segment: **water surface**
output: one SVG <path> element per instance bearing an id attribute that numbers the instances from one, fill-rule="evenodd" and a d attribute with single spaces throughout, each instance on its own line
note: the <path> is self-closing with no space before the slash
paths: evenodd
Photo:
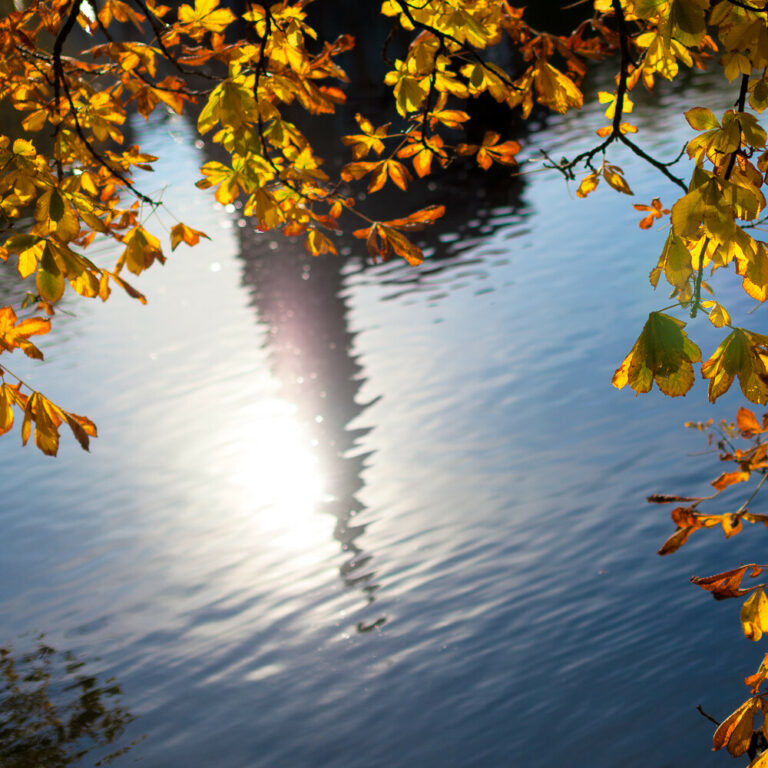
<path id="1" fill-rule="evenodd" d="M 649 311 L 668 303 L 646 283 L 664 239 L 664 230 L 640 231 L 629 199 L 602 187 L 584 202 L 555 174 L 529 174 L 522 183 L 483 185 L 476 176 L 420 195 L 454 200 L 446 220 L 435 229 L 427 262 L 416 271 L 400 263 L 365 265 L 362 243 L 349 239 L 341 257 L 310 259 L 296 245 L 242 227 L 237 209 L 224 210 L 192 185 L 204 156 L 184 122 L 171 119 L 136 128 L 147 149 L 165 158 L 143 187 L 159 190 L 178 217 L 213 237 L 136 281 L 151 300 L 147 308 L 117 295 L 104 305 L 72 300 L 46 344 L 43 367 L 14 359 L 14 369 L 63 406 L 92 416 L 101 431 L 89 456 L 68 442 L 54 461 L 18 447 L 18 435 L 0 442 L 3 490 L 0 610 L 4 642 L 24 650 L 41 631 L 50 645 L 89 660 L 89 669 L 120 682 L 123 706 L 134 715 L 123 742 L 141 739 L 116 765 L 270 768 L 538 766 L 716 767 L 729 759 L 709 752 L 711 728 L 695 705 L 721 718 L 742 700 L 741 678 L 758 666 L 760 651 L 742 639 L 735 604 L 715 604 L 686 580 L 753 559 L 764 531 L 727 541 L 702 533 L 675 556 L 661 560 L 653 553 L 672 529 L 665 509 L 644 504 L 647 493 L 698 491 L 718 468 L 686 454 L 704 447 L 683 421 L 734 413 L 740 398 L 730 393 L 713 412 L 700 381 L 686 398 L 640 397 L 610 387 L 611 375 L 633 343 Z M 680 92 L 639 105 L 640 140 L 655 151 L 672 157 L 690 134 L 679 110 L 684 96 L 725 110 L 734 95 L 696 79 Z M 590 144 L 603 119 L 595 112 L 553 121 L 536 136 L 558 155 Z M 674 201 L 675 189 L 618 148 L 609 158 L 623 165 L 638 202 Z M 726 283 L 721 296 L 739 324 L 750 305 Z M 713 349 L 721 334 L 700 319 L 693 333 L 704 349 Z M 748 319 L 759 331 L 764 309 Z"/>

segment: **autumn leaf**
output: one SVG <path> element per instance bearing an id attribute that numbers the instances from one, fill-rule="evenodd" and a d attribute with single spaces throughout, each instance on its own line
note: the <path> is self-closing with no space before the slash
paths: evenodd
<path id="1" fill-rule="evenodd" d="M 672 518 L 678 526 L 674 533 L 667 539 L 657 553 L 662 556 L 670 554 L 678 550 L 688 539 L 692 533 L 703 526 L 699 521 L 694 513 L 695 507 L 687 507 L 685 508 L 676 508 L 672 513 Z"/>
<path id="2" fill-rule="evenodd" d="M 745 636 L 749 639 L 756 641 L 760 639 L 764 632 L 768 630 L 768 599 L 765 595 L 762 587 L 757 587 L 742 605 L 740 613 L 740 618 Z"/>
<path id="3" fill-rule="evenodd" d="M 53 257 L 50 247 L 45 247 L 39 266 L 36 273 L 35 282 L 38 293 L 44 300 L 53 304 L 57 302 L 63 294 L 65 289 L 65 278 L 61 270 Z"/>
<path id="4" fill-rule="evenodd" d="M 617 93 L 611 93 L 604 91 L 598 91 L 598 99 L 599 103 L 608 105 L 605 111 L 605 115 L 608 120 L 612 121 L 615 115 L 618 99 Z M 634 104 L 628 94 L 624 93 L 622 103 L 622 114 L 632 113 Z"/>
<path id="5" fill-rule="evenodd" d="M 633 209 L 640 211 L 647 212 L 647 215 L 637 225 L 642 229 L 647 229 L 651 227 L 655 221 L 670 213 L 670 209 L 664 209 L 658 197 L 653 199 L 650 206 L 639 204 L 634 204 Z"/>
<path id="6" fill-rule="evenodd" d="M 656 288 L 662 271 L 669 284 L 681 291 L 685 288 L 693 273 L 692 255 L 684 240 L 670 230 L 656 268 L 650 273 L 650 282 Z"/>
<path id="7" fill-rule="evenodd" d="M 405 165 L 395 160 L 386 160 L 376 164 L 368 188 L 368 192 L 372 193 L 382 188 L 389 177 L 402 191 L 406 191 L 408 182 L 412 180 L 412 177 Z"/>
<path id="8" fill-rule="evenodd" d="M 164 260 L 160 246 L 160 241 L 141 226 L 137 226 L 124 236 L 123 241 L 127 245 L 124 252 L 125 262 L 129 270 L 134 274 L 138 274 L 150 267 L 155 260 Z"/>
<path id="9" fill-rule="evenodd" d="M 6 383 L 0 383 L 0 436 L 6 433 L 12 428 L 14 420 L 13 405 L 17 403 L 16 391 Z"/>
<path id="10" fill-rule="evenodd" d="M 768 654 L 766 654 L 761 663 L 756 673 L 745 678 L 744 683 L 750 687 L 753 694 L 758 693 L 760 687 L 768 675 Z"/>
<path id="11" fill-rule="evenodd" d="M 412 266 L 417 266 L 423 262 L 423 252 L 397 229 L 384 223 L 378 222 L 370 227 L 353 232 L 354 236 L 361 239 L 366 239 L 369 253 L 374 260 L 379 257 L 388 262 L 390 251 L 402 257 Z"/>
<path id="12" fill-rule="evenodd" d="M 476 154 L 476 161 L 484 170 L 488 170 L 494 162 L 505 165 L 517 165 L 515 155 L 520 152 L 521 146 L 517 141 L 508 141 L 499 143 L 501 137 L 499 133 L 487 130 L 480 146 L 461 144 L 457 147 L 458 154 L 465 155 Z"/>
<path id="13" fill-rule="evenodd" d="M 753 411 L 743 407 L 738 408 L 736 423 L 738 428 L 744 438 L 750 438 L 754 435 L 761 434 L 764 430 L 758 421 Z"/>
<path id="14" fill-rule="evenodd" d="M 651 312 L 640 336 L 631 351 L 614 375 L 612 382 L 619 390 L 628 384 L 639 394 L 650 391 L 654 381 L 663 393 L 673 397 L 685 394 L 694 383 L 693 363 L 701 359 L 700 350 L 687 336 L 683 330 L 685 323 L 662 313 Z"/>
<path id="15" fill-rule="evenodd" d="M 720 328 L 731 323 L 731 319 L 729 314 L 725 308 L 717 302 L 708 300 L 701 303 L 702 308 L 709 310 L 708 317 L 713 326 L 717 328 Z"/>
<path id="16" fill-rule="evenodd" d="M 623 170 L 617 166 L 604 163 L 602 170 L 602 174 L 606 181 L 611 187 L 624 194 L 634 195 L 623 175 Z"/>
<path id="17" fill-rule="evenodd" d="M 546 60 L 539 60 L 534 67 L 534 81 L 539 101 L 554 111 L 563 114 L 570 108 L 581 107 L 583 103 L 583 95 L 574 82 L 565 74 L 551 65 Z"/>
<path id="18" fill-rule="evenodd" d="M 401 158 L 411 157 L 414 169 L 420 179 L 430 173 L 432 169 L 432 160 L 437 157 L 441 165 L 445 165 L 449 159 L 447 154 L 443 149 L 443 141 L 439 135 L 430 138 L 429 140 L 423 141 L 415 139 L 398 151 L 397 156 Z"/>
<path id="19" fill-rule="evenodd" d="M 57 454 L 59 443 L 59 435 L 58 428 L 61 423 L 60 410 L 38 392 L 32 392 L 27 401 L 24 412 L 24 418 L 22 426 L 22 441 L 25 445 L 30 435 L 31 424 L 34 423 L 34 437 L 36 446 L 46 455 L 53 456 Z"/>
<path id="20" fill-rule="evenodd" d="M 768 348 L 768 338 L 739 328 L 734 328 L 706 362 L 702 363 L 702 375 L 709 380 L 708 392 L 710 401 L 714 401 L 728 390 L 734 378 L 738 376 L 742 392 L 750 401 L 762 404 L 768 402 L 768 373 L 766 369 L 765 355 Z"/>
<path id="21" fill-rule="evenodd" d="M 332 240 L 327 236 L 315 228 L 310 228 L 305 241 L 305 249 L 314 256 L 327 253 L 337 254 L 337 250 Z"/>
<path id="22" fill-rule="evenodd" d="M 387 226 L 397 229 L 412 231 L 421 230 L 433 223 L 444 215 L 446 210 L 444 205 L 431 205 L 410 214 L 406 217 L 398 219 L 391 220 L 384 222 Z"/>
<path id="23" fill-rule="evenodd" d="M 416 73 L 414 61 L 406 62 L 399 59 L 395 63 L 395 69 L 387 73 L 384 80 L 385 84 L 394 86 L 394 92 L 397 110 L 401 116 L 405 116 L 412 112 L 418 111 L 427 96 L 429 87 L 427 78 L 421 77 Z"/>
<path id="24" fill-rule="evenodd" d="M 423 260 L 423 253 L 415 244 L 402 234 L 402 230 L 409 231 L 421 230 L 445 214 L 445 207 L 441 205 L 432 205 L 411 214 L 407 217 L 383 222 L 377 222 L 366 228 L 354 231 L 353 235 L 357 238 L 366 240 L 369 253 L 374 260 L 379 257 L 387 262 L 390 251 L 402 257 L 412 266 L 418 266 Z"/>
<path id="25" fill-rule="evenodd" d="M 50 320 L 46 318 L 34 317 L 19 321 L 15 312 L 11 306 L 0 307 L 0 350 L 12 351 L 16 348 L 20 348 L 29 358 L 43 359 L 43 355 L 40 351 L 28 338 L 32 335 L 43 335 L 50 331 Z"/>
<path id="26" fill-rule="evenodd" d="M 600 171 L 593 171 L 583 178 L 575 194 L 582 199 L 586 197 L 597 188 L 600 178 Z"/>
<path id="27" fill-rule="evenodd" d="M 196 34 L 199 28 L 205 31 L 217 33 L 223 32 L 229 24 L 236 20 L 234 15 L 228 8 L 218 8 L 220 0 L 195 0 L 195 8 L 183 3 L 178 10 L 178 16 L 179 22 L 191 26 L 192 30 L 187 31 L 191 34 Z"/>
<path id="28" fill-rule="evenodd" d="M 725 746 L 731 755 L 735 757 L 742 755 L 747 751 L 752 737 L 754 712 L 760 709 L 760 699 L 751 697 L 719 725 L 713 736 L 713 749 L 718 750 Z"/>
<path id="29" fill-rule="evenodd" d="M 764 585 L 760 584 L 745 588 L 739 586 L 748 570 L 752 579 L 758 576 L 763 572 L 763 567 L 755 564 L 750 564 L 707 577 L 692 577 L 691 582 L 710 592 L 716 600 L 741 597 Z"/>
<path id="30" fill-rule="evenodd" d="M 440 123 L 449 128 L 456 129 L 461 129 L 464 123 L 470 120 L 470 116 L 467 112 L 460 110 L 446 109 L 447 99 L 447 94 L 441 94 L 435 107 L 430 111 L 429 116 L 432 129 L 436 128 L 436 123 Z"/>
<path id="31" fill-rule="evenodd" d="M 651 494 L 646 499 L 649 503 L 664 504 L 682 502 L 697 502 L 703 500 L 702 497 L 688 497 L 666 494 Z"/>
<path id="32" fill-rule="evenodd" d="M 381 155 L 385 147 L 383 140 L 387 137 L 387 131 L 390 124 L 387 123 L 375 129 L 370 121 L 357 112 L 356 117 L 357 122 L 361 129 L 362 133 L 358 134 L 343 136 L 340 140 L 346 145 L 351 146 L 353 156 L 355 160 L 359 160 L 367 156 L 370 151 L 374 151 L 376 155 Z"/>
<path id="33" fill-rule="evenodd" d="M 718 491 L 722 491 L 734 484 L 748 481 L 750 476 L 750 472 L 724 472 L 710 484 Z"/>
<path id="34" fill-rule="evenodd" d="M 182 242 L 190 246 L 198 245 L 201 236 L 210 240 L 207 234 L 189 227 L 180 222 L 171 228 L 171 244 L 172 252 Z"/>

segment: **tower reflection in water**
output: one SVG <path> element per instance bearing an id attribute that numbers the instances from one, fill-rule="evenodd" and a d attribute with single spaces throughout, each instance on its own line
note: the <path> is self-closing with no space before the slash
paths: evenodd
<path id="1" fill-rule="evenodd" d="M 304 251 L 301 242 L 280 241 L 278 249 L 270 237 L 243 228 L 240 248 L 244 259 L 243 275 L 260 321 L 267 329 L 267 347 L 273 370 L 280 387 L 280 399 L 294 405 L 294 422 L 303 440 L 309 442 L 315 461 L 314 466 L 294 466 L 294 484 L 309 496 L 316 494 L 318 482 L 321 488 L 319 509 L 335 517 L 333 535 L 348 556 L 340 567 L 340 574 L 347 587 L 360 589 L 371 604 L 378 586 L 372 566 L 372 555 L 364 550 L 359 541 L 367 526 L 352 521 L 364 508 L 357 496 L 364 483 L 362 477 L 368 455 L 359 449 L 360 441 L 371 429 L 347 427 L 371 404 L 358 402 L 358 393 L 364 380 L 353 348 L 355 335 L 348 329 L 346 301 L 343 297 L 344 279 L 341 268 L 344 259 L 314 259 Z M 366 631 L 383 624 L 387 617 L 379 616 L 357 624 L 358 631 Z M 309 463 L 298 456 L 302 465 Z"/>
<path id="2" fill-rule="evenodd" d="M 366 380 L 355 347 L 355 334 L 349 329 L 346 281 L 355 268 L 365 269 L 364 262 L 340 255 L 311 256 L 304 250 L 301 237 L 293 240 L 256 232 L 247 226 L 240 229 L 240 248 L 244 279 L 259 320 L 267 329 L 265 345 L 279 389 L 279 399 L 294 406 L 289 431 L 298 431 L 305 446 L 310 444 L 314 463 L 307 461 L 307 450 L 296 450 L 292 481 L 278 483 L 281 487 L 294 488 L 304 499 L 303 510 L 320 508 L 335 517 L 333 535 L 347 556 L 339 571 L 346 586 L 361 590 L 370 606 L 380 585 L 377 580 L 374 555 L 365 549 L 362 538 L 367 526 L 354 520 L 365 508 L 357 496 L 364 485 L 364 471 L 371 454 L 362 447 L 373 427 L 355 426 L 374 401 L 360 403 L 359 394 Z M 467 223 L 472 216 L 474 229 L 493 230 L 494 209 L 502 205 L 507 210 L 521 210 L 521 184 L 483 174 L 483 184 L 474 184 L 479 173 L 470 169 L 459 173 L 454 188 L 442 187 L 424 199 L 410 201 L 416 208 L 436 202 L 438 195 L 448 203 L 448 214 L 429 232 L 433 242 L 450 233 L 453 244 L 433 255 L 422 270 L 387 268 L 387 275 L 371 277 L 405 292 L 434 289 L 434 280 L 449 280 L 448 273 L 475 260 L 462 254 L 472 235 Z M 357 624 L 358 632 L 370 631 L 386 622 L 386 616 L 373 614 Z M 339 239 L 341 253 L 363 250 L 360 242 L 347 235 Z M 468 212 L 466 185 L 470 180 L 478 191 Z M 292 514 L 300 525 L 301 517 L 294 508 Z"/>

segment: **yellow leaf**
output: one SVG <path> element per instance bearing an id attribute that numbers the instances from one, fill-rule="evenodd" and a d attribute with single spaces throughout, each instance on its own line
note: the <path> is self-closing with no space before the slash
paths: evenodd
<path id="1" fill-rule="evenodd" d="M 337 250 L 332 240 L 324 234 L 319 231 L 315 228 L 310 228 L 305 241 L 305 247 L 308 252 L 315 256 L 320 254 L 329 253 L 337 254 Z"/>
<path id="2" fill-rule="evenodd" d="M 583 178 L 576 192 L 577 196 L 581 198 L 585 198 L 592 192 L 595 190 L 599 183 L 599 177 L 600 175 L 598 171 L 593 171 Z"/>
<path id="3" fill-rule="evenodd" d="M 751 762 L 747 768 L 768 768 L 768 750 L 765 750 L 757 756 L 755 760 Z M 764 717 L 764 729 L 766 721 Z"/>
<path id="4" fill-rule="evenodd" d="M 46 247 L 46 241 L 39 241 L 29 248 L 19 253 L 17 268 L 20 275 L 24 280 L 37 269 L 38 262 L 42 257 Z"/>
<path id="5" fill-rule="evenodd" d="M 745 636 L 749 639 L 756 641 L 760 639 L 764 632 L 768 631 L 768 599 L 765 595 L 762 587 L 758 587 L 745 601 L 741 607 L 740 618 Z"/>
<path id="6" fill-rule="evenodd" d="M 33 143 L 27 140 L 21 139 L 16 139 L 13 144 L 13 149 L 12 147 L 13 154 L 25 157 L 34 157 L 36 153 L 35 148 Z"/>
<path id="7" fill-rule="evenodd" d="M 711 323 L 717 328 L 722 327 L 731 323 L 731 319 L 729 314 L 725 308 L 716 301 L 705 301 L 701 303 L 705 309 L 709 309 L 709 313 L 708 316 Z"/>
<path id="8" fill-rule="evenodd" d="M 694 107 L 684 113 L 686 119 L 693 129 L 699 131 L 709 130 L 719 128 L 720 124 L 713 112 L 707 108 L 701 107 Z"/>
<path id="9" fill-rule="evenodd" d="M 0 435 L 4 434 L 12 428 L 14 416 L 12 407 L 15 401 L 12 391 L 8 385 L 4 383 L 0 385 Z"/>
<path id="10" fill-rule="evenodd" d="M 619 192 L 629 195 L 634 195 L 623 175 L 622 169 L 615 165 L 603 164 L 603 176 L 608 184 Z"/>
<path id="11" fill-rule="evenodd" d="M 609 104 L 604 114 L 608 120 L 613 120 L 615 115 L 618 98 L 618 94 L 602 91 L 598 91 L 598 98 L 599 102 Z M 623 99 L 622 114 L 627 114 L 633 112 L 633 103 L 629 96 L 625 92 Z"/>
<path id="12" fill-rule="evenodd" d="M 700 187 L 692 190 L 682 197 L 672 207 L 672 223 L 675 233 L 682 237 L 692 238 L 697 236 L 703 216 L 704 200 L 703 191 Z"/>
<path id="13" fill-rule="evenodd" d="M 123 241 L 127 244 L 124 253 L 128 270 L 135 274 L 139 274 L 152 265 L 155 260 L 164 261 L 159 240 L 148 232 L 142 227 L 138 225 L 124 236 Z"/>
<path id="14" fill-rule="evenodd" d="M 754 712 L 757 706 L 757 700 L 751 697 L 719 725 L 713 736 L 713 750 L 719 750 L 725 745 L 733 756 L 737 756 L 747 751 L 752 736 Z"/>
<path id="15" fill-rule="evenodd" d="M 251 215 L 255 212 L 260 227 L 264 230 L 269 230 L 277 227 L 286 219 L 280 208 L 273 194 L 263 187 L 259 187 L 250 197 L 244 208 L 245 215 Z"/>
<path id="16" fill-rule="evenodd" d="M 228 25 L 237 19 L 229 9 L 218 9 L 219 0 L 196 0 L 194 9 L 185 3 L 180 6 L 178 12 L 178 19 L 182 23 L 201 27 L 209 32 L 222 33 Z"/>
<path id="17" fill-rule="evenodd" d="M 663 268 L 666 279 L 670 284 L 678 289 L 684 289 L 693 273 L 691 254 L 683 240 L 672 231 L 670 231 L 660 258 L 659 265 Z"/>
<path id="18" fill-rule="evenodd" d="M 582 93 L 573 81 L 566 75 L 541 58 L 536 64 L 534 70 L 534 79 L 538 100 L 554 111 L 562 114 L 572 107 L 581 107 L 583 103 L 583 97 Z"/>

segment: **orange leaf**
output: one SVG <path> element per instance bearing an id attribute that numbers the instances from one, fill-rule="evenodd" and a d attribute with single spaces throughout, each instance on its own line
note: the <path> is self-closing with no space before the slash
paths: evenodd
<path id="1" fill-rule="evenodd" d="M 750 577 L 754 578 L 761 574 L 764 568 L 754 564 L 748 564 L 741 567 L 707 577 L 692 577 L 691 582 L 712 593 L 714 598 L 719 600 L 744 596 L 763 585 L 758 584 L 747 588 L 742 588 L 740 584 L 747 571 L 750 570 Z"/>
<path id="2" fill-rule="evenodd" d="M 737 427 L 742 433 L 743 437 L 748 438 L 755 434 L 762 433 L 763 430 L 757 420 L 754 413 L 746 408 L 742 407 L 738 409 L 737 418 Z"/>
<path id="3" fill-rule="evenodd" d="M 191 228 L 180 222 L 171 229 L 171 247 L 173 252 L 182 241 L 190 246 L 196 245 L 202 237 L 210 239 L 205 233 Z"/>
<path id="4" fill-rule="evenodd" d="M 430 205 L 425 208 L 415 212 L 404 218 L 397 219 L 384 222 L 387 226 L 399 229 L 403 229 L 412 231 L 424 229 L 428 225 L 433 223 L 445 213 L 445 205 Z"/>
<path id="5" fill-rule="evenodd" d="M 751 687 L 751 692 L 755 695 L 758 691 L 760 686 L 768 675 L 768 654 L 766 654 L 756 673 L 745 678 L 743 683 Z"/>
<path id="6" fill-rule="evenodd" d="M 368 188 L 368 192 L 371 193 L 377 191 L 383 187 L 386 181 L 387 175 L 387 164 L 385 160 L 376 164 L 376 167 L 372 175 Z"/>
<path id="7" fill-rule="evenodd" d="M 687 527 L 678 529 L 668 538 L 657 552 L 658 555 L 664 556 L 673 553 L 685 543 L 693 531 L 697 530 L 698 526 L 689 526 Z"/>
<path id="8" fill-rule="evenodd" d="M 310 228 L 305 241 L 305 249 L 314 256 L 321 254 L 328 253 L 336 254 L 337 250 L 332 240 L 324 234 L 314 228 Z"/>
<path id="9" fill-rule="evenodd" d="M 722 491 L 731 485 L 747 481 L 751 474 L 747 471 L 739 471 L 735 472 L 724 472 L 710 484 L 718 491 Z"/>

